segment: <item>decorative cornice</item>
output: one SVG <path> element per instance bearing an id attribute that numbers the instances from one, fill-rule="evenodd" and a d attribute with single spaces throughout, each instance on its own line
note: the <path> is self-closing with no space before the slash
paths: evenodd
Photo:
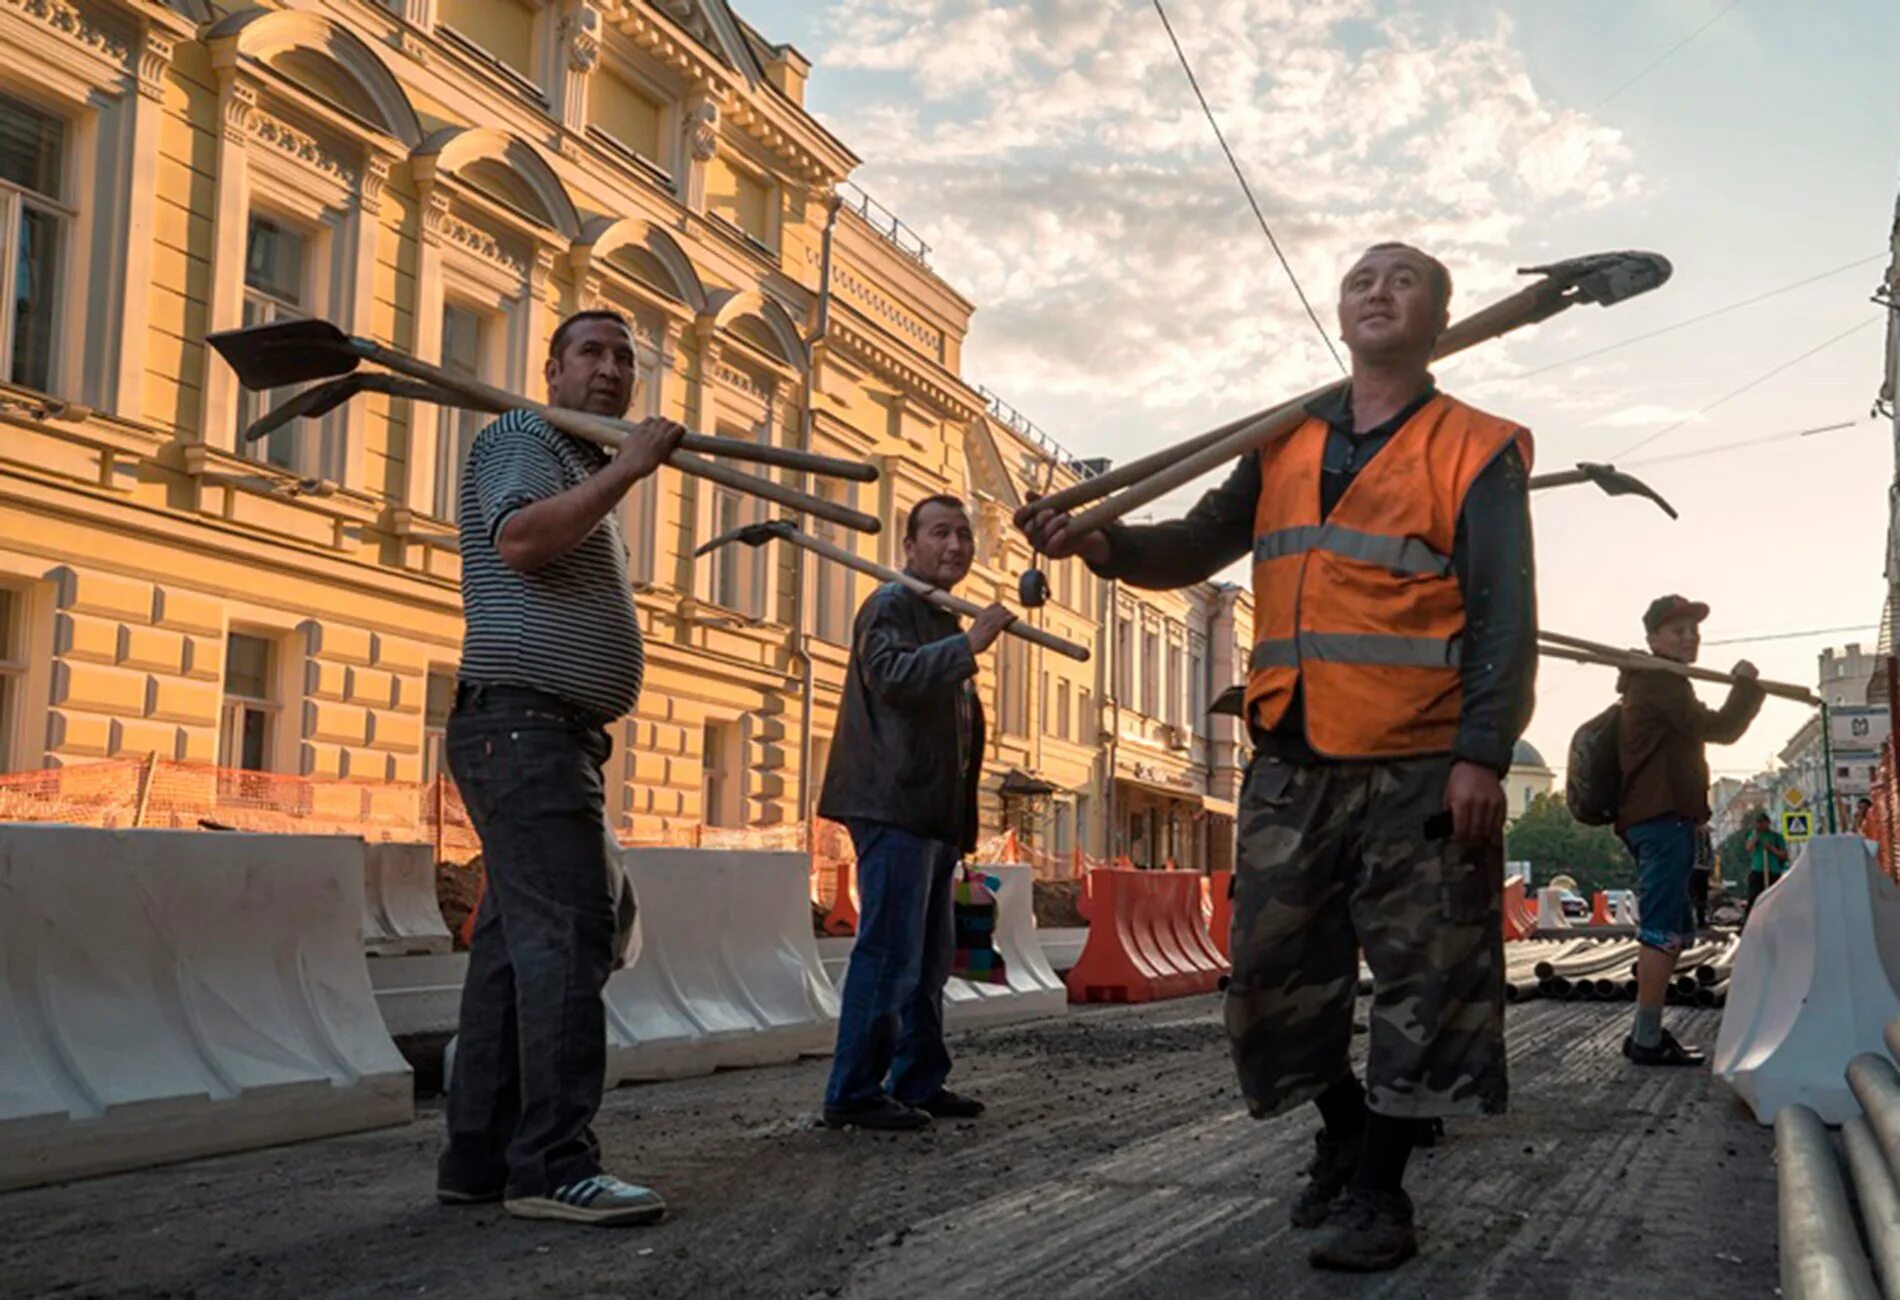
<path id="1" fill-rule="evenodd" d="M 439 226 L 442 237 L 485 261 L 508 270 L 518 277 L 526 274 L 528 269 L 524 262 L 512 254 L 490 233 L 461 219 L 448 209 L 445 200 L 441 213 Z"/>
<path id="2" fill-rule="evenodd" d="M 149 24 L 143 32 L 138 60 L 138 91 L 145 97 L 155 102 L 162 102 L 165 88 L 165 75 L 175 52 L 177 41 L 171 34 Z"/>
<path id="3" fill-rule="evenodd" d="M 761 385 L 751 376 L 729 364 L 719 363 L 715 365 L 715 373 L 720 380 L 730 387 L 753 398 L 758 401 L 769 406 L 772 400 L 772 394 L 768 389 Z"/>
<path id="4" fill-rule="evenodd" d="M 131 48 L 119 34 L 96 23 L 90 15 L 61 0 L 0 0 L 0 7 L 12 10 L 25 18 L 71 38 L 92 52 L 116 63 L 125 63 L 131 56 Z"/>
<path id="5" fill-rule="evenodd" d="M 554 247 L 542 244 L 535 248 L 532 268 L 529 273 L 531 295 L 539 300 L 547 297 L 558 255 Z"/>
<path id="6" fill-rule="evenodd" d="M 922 366 L 913 364 L 902 355 L 853 328 L 847 318 L 834 315 L 827 345 L 848 356 L 881 372 L 903 385 L 911 394 L 928 399 L 942 412 L 954 418 L 971 419 L 984 412 L 984 404 L 967 390 L 947 384 Z"/>
<path id="7" fill-rule="evenodd" d="M 261 143 L 286 155 L 326 177 L 349 188 L 355 188 L 359 173 L 351 164 L 330 151 L 315 137 L 262 110 L 252 112 L 254 137 Z"/>

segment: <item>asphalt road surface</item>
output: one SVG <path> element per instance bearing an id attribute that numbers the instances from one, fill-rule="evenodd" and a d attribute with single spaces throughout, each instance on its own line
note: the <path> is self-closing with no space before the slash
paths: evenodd
<path id="1" fill-rule="evenodd" d="M 1422 1224 L 1422 1256 L 1395 1273 L 1365 1279 L 1313 1273 L 1285 1213 L 1318 1123 L 1310 1110 L 1261 1124 L 1246 1119 L 1238 1100 L 1213 997 L 1133 1008 L 1087 1009 L 1059 1021 L 961 1035 L 955 1084 L 991 1104 L 984 1119 L 894 1138 L 816 1128 L 823 1061 L 619 1090 L 609 1095 L 597 1127 L 615 1172 L 658 1185 L 675 1210 L 662 1226 L 613 1230 L 513 1221 L 496 1206 L 440 1208 L 430 1194 L 442 1116 L 433 1103 L 410 1126 L 0 1196 L 0 1296 L 528 1296 L 977 1298 L 1294 1297 L 1748 1297 L 1774 1294 L 1777 1268 L 1772 1140 L 1706 1072 L 1638 1071 L 1619 1056 L 1628 1006 L 1533 1002 L 1510 1010 L 1513 1112 L 1503 1119 L 1453 1121 L 1446 1143 L 1416 1155 L 1408 1181 Z M 1670 1012 L 1685 1041 L 1710 1045 L 1719 1012 Z"/>

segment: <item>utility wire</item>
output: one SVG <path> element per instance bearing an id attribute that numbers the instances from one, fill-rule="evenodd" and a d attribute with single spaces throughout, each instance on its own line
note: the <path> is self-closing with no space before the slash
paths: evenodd
<path id="1" fill-rule="evenodd" d="M 1810 629 L 1797 631 L 1706 640 L 1700 644 L 1707 647 L 1737 645 L 1806 638 L 1816 636 L 1873 631 L 1878 630 L 1879 624 Z"/>
<path id="2" fill-rule="evenodd" d="M 1271 228 L 1234 153 L 1230 147 L 1192 68 L 1190 61 L 1174 30 L 1161 0 L 1151 0 L 1200 106 L 1256 217 L 1307 314 L 1342 374 L 1348 371 L 1331 337 L 1317 315 Z"/>
<path id="3" fill-rule="evenodd" d="M 1724 18 L 1739 4 L 1741 0 L 1731 0 L 1721 10 L 1653 60 L 1595 104 L 1591 111 L 1600 110 L 1692 43 Z"/>
<path id="4" fill-rule="evenodd" d="M 1468 389 L 1505 381 L 1525 379 L 1589 360 L 1749 307 L 1857 268 L 1892 257 L 1890 252 L 1883 251 L 1736 302 L 1731 303 L 1669 325 L 1564 359 L 1506 375 L 1496 375 L 1471 381 L 1461 386 Z"/>
<path id="5" fill-rule="evenodd" d="M 1620 453 L 1612 459 L 1620 460 L 1699 418 L 1794 367 L 1870 325 L 1884 320 L 1884 315 L 1863 320 L 1793 358 L 1756 377 L 1696 411 L 1690 415 L 1647 436 Z"/>
<path id="6" fill-rule="evenodd" d="M 1635 469 L 1689 460 L 1781 442 L 1805 438 L 1856 427 L 1856 421 L 1847 421 L 1828 425 L 1715 445 L 1705 448 L 1637 461 L 1621 468 Z"/>

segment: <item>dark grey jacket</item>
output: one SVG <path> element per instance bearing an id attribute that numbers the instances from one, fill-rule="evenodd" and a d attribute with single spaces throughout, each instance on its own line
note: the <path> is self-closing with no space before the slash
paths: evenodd
<path id="1" fill-rule="evenodd" d="M 975 848 L 977 790 L 984 739 L 984 718 L 972 684 L 978 670 L 974 654 L 956 616 L 938 609 L 899 583 L 881 586 L 858 611 L 838 726 L 818 804 L 819 815 L 837 821 L 860 819 L 886 823 L 928 838 L 958 844 L 965 853 Z M 969 717 L 967 734 L 959 726 L 959 701 Z"/>

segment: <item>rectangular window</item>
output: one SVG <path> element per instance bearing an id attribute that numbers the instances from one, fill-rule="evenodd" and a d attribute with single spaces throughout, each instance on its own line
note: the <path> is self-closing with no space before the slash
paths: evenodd
<path id="1" fill-rule="evenodd" d="M 16 590 L 0 587 L 0 772 L 15 770 L 15 756 L 13 749 L 19 718 L 19 699 L 26 668 L 24 645 L 24 596 Z"/>
<path id="2" fill-rule="evenodd" d="M 1028 735 L 1029 715 L 1026 687 L 1028 683 L 1027 642 L 1018 637 L 1005 636 L 998 639 L 999 707 L 1001 729 L 1006 735 L 1023 736 Z"/>
<path id="3" fill-rule="evenodd" d="M 1091 710 L 1091 694 L 1088 689 L 1078 688 L 1076 699 L 1075 739 L 1078 743 L 1091 748 L 1099 744 L 1099 725 Z"/>
<path id="4" fill-rule="evenodd" d="M 446 726 L 454 705 L 457 678 L 454 670 L 446 668 L 429 668 L 426 681 L 423 778 L 425 782 L 432 782 L 437 775 L 446 771 Z"/>
<path id="5" fill-rule="evenodd" d="M 1123 705 L 1130 708 L 1134 707 L 1133 690 L 1133 626 L 1125 616 L 1117 620 L 1115 632 L 1115 653 L 1114 674 L 1112 688 L 1116 699 Z"/>
<path id="6" fill-rule="evenodd" d="M 1056 687 L 1055 720 L 1055 735 L 1065 741 L 1071 739 L 1070 716 L 1070 684 L 1065 680 L 1059 680 Z"/>
<path id="7" fill-rule="evenodd" d="M 1191 640 L 1188 665 L 1190 700 L 1188 726 L 1196 731 L 1205 731 L 1209 725 L 1208 713 L 1211 685 L 1208 678 L 1206 646 L 1205 641 L 1197 637 Z"/>
<path id="8" fill-rule="evenodd" d="M 712 603 L 755 619 L 765 617 L 766 561 L 778 553 L 769 548 L 730 544 L 716 549 L 710 557 L 710 589 L 707 597 Z M 711 492 L 711 529 L 703 541 L 765 519 L 765 506 L 759 498 L 717 486 Z M 727 428 L 720 432 L 746 441 L 759 441 L 752 433 Z"/>
<path id="9" fill-rule="evenodd" d="M 738 229 L 753 241 L 769 249 L 775 248 L 772 223 L 775 189 L 748 169 L 732 164 L 723 154 L 714 157 L 706 168 L 706 206 L 708 214 Z"/>
<path id="10" fill-rule="evenodd" d="M 1074 572 L 1079 562 L 1075 560 L 1062 560 L 1053 562 L 1055 574 L 1056 600 L 1059 605 L 1073 608 L 1075 603 Z"/>
<path id="11" fill-rule="evenodd" d="M 232 631 L 227 641 L 220 753 L 221 766 L 250 771 L 270 771 L 273 723 L 278 707 L 273 690 L 274 648 L 269 638 Z"/>
<path id="12" fill-rule="evenodd" d="M 1074 808 L 1066 803 L 1058 803 L 1055 809 L 1054 816 L 1053 849 L 1056 853 L 1066 855 L 1073 851 L 1074 843 Z"/>
<path id="13" fill-rule="evenodd" d="M 1156 631 L 1143 631 L 1141 639 L 1141 660 L 1140 669 L 1141 691 L 1139 711 L 1146 716 L 1152 718 L 1159 716 L 1160 670 L 1159 636 Z"/>
<path id="14" fill-rule="evenodd" d="M 247 230 L 242 324 L 247 327 L 306 316 L 306 239 L 302 234 L 267 216 L 252 214 Z M 293 395 L 291 388 L 264 392 L 240 389 L 237 407 L 237 431 L 240 451 L 254 460 L 291 470 L 304 461 L 298 455 L 298 439 L 318 436 L 310 423 L 296 420 L 274 431 L 258 443 L 245 438 L 246 429 L 274 407 L 278 398 Z"/>
<path id="15" fill-rule="evenodd" d="M 1040 674 L 1040 689 L 1038 701 L 1038 709 L 1040 721 L 1040 733 L 1045 736 L 1052 734 L 1051 717 L 1052 699 L 1049 674 L 1045 671 Z"/>
<path id="16" fill-rule="evenodd" d="M 1170 644 L 1167 650 L 1164 707 L 1164 720 L 1171 725 L 1180 726 L 1184 699 L 1183 654 L 1179 646 Z"/>
<path id="17" fill-rule="evenodd" d="M 12 97 L 0 93 L 0 372 L 13 384 L 48 392 L 54 381 L 56 331 L 60 323 L 60 281 L 63 251 L 70 242 L 74 211 L 61 202 L 64 192 L 65 123 Z"/>
<path id="18" fill-rule="evenodd" d="M 470 46 L 512 74 L 524 89 L 540 94 L 535 84 L 536 32 L 540 10 L 539 6 L 515 0 L 436 0 L 436 23 L 462 44 Z"/>
<path id="19" fill-rule="evenodd" d="M 849 645 L 853 629 L 855 586 L 852 571 L 826 559 L 814 557 L 814 597 L 816 608 L 814 630 L 819 639 L 838 645 Z M 839 525 L 813 517 L 810 527 L 814 535 L 848 549 L 853 549 L 851 540 Z M 820 480 L 814 490 L 822 499 L 855 506 L 854 493 L 848 490 L 848 485 Z"/>
<path id="20" fill-rule="evenodd" d="M 735 722 L 709 722 L 704 726 L 702 766 L 702 821 L 710 827 L 736 827 L 743 824 L 744 788 L 744 744 L 739 724 Z"/>
<path id="21" fill-rule="evenodd" d="M 666 170 L 667 162 L 663 149 L 663 107 L 642 89 L 613 70 L 604 68 L 593 79 L 589 88 L 589 126 L 621 150 Z"/>
<path id="22" fill-rule="evenodd" d="M 435 514 L 440 518 L 454 523 L 459 513 L 460 482 L 470 449 L 478 433 L 493 418 L 485 413 L 452 407 L 438 407 L 439 428 L 435 486 Z M 489 323 L 481 314 L 451 302 L 445 303 L 442 322 L 442 366 L 446 371 L 472 379 L 487 379 L 485 362 Z"/>

